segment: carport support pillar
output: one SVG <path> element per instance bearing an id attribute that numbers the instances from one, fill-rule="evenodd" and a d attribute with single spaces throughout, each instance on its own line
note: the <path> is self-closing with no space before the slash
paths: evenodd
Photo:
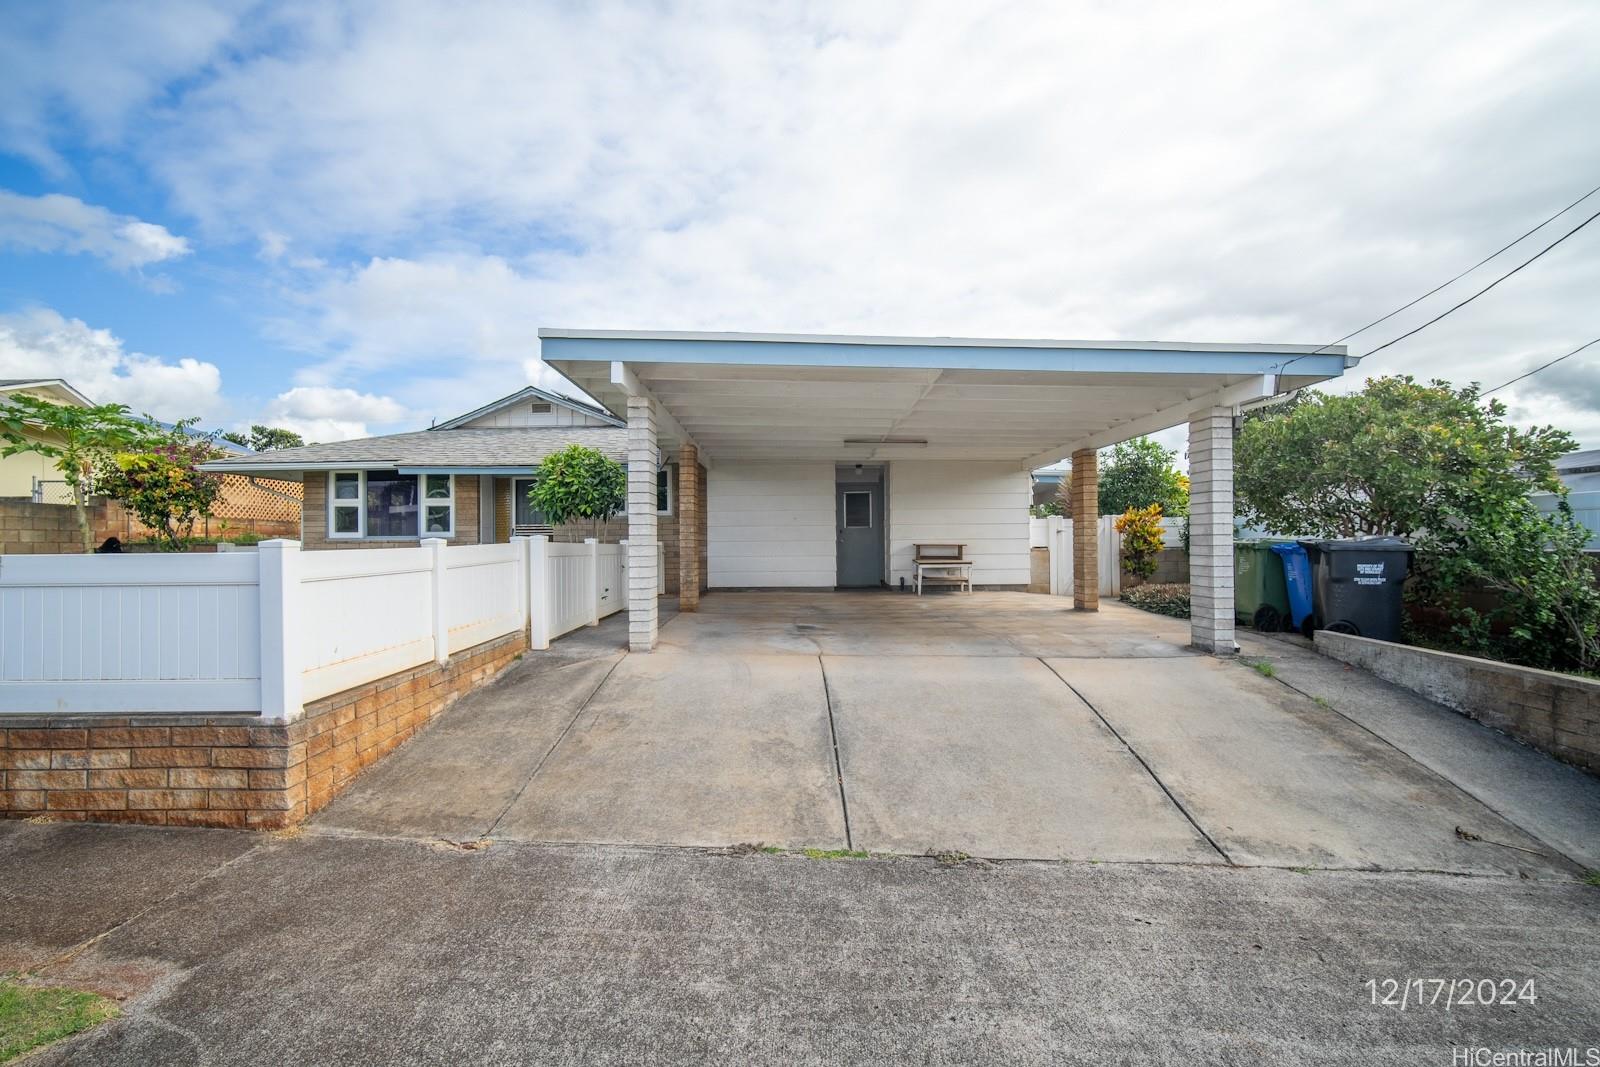
<path id="1" fill-rule="evenodd" d="M 1194 647 L 1221 657 L 1236 653 L 1234 599 L 1233 414 L 1231 408 L 1215 407 L 1198 414 L 1189 424 L 1190 530 L 1191 640 Z"/>
<path id="2" fill-rule="evenodd" d="M 626 551 L 630 651 L 647 653 L 656 646 L 658 629 L 658 585 L 660 566 L 658 551 L 657 505 L 657 474 L 659 458 L 654 405 L 650 396 L 630 396 L 627 401 L 628 443 L 627 488 L 628 541 Z"/>
<path id="3" fill-rule="evenodd" d="M 1073 600 L 1075 610 L 1099 611 L 1099 585 L 1098 532 L 1099 524 L 1097 451 L 1091 448 L 1075 451 L 1072 456 L 1070 500 L 1072 511 L 1073 535 Z"/>
<path id="4" fill-rule="evenodd" d="M 697 610 L 700 592 L 699 513 L 702 506 L 699 493 L 698 464 L 698 450 L 694 444 L 680 445 L 678 477 L 678 513 L 679 611 L 692 612 Z"/>

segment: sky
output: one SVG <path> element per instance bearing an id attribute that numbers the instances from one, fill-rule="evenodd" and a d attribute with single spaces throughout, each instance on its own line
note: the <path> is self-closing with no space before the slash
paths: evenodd
<path id="1" fill-rule="evenodd" d="M 423 427 L 530 384 L 563 387 L 539 359 L 538 326 L 1324 344 L 1422 294 L 1600 184 L 1600 6 L 1591 2 L 1173 3 L 471 3 L 0 2 L 0 377 L 62 376 L 94 399 L 228 429 L 269 422 L 323 441 Z M 1600 220 L 1460 312 L 1363 362 L 1338 388 L 1391 372 L 1495 385 L 1600 335 Z M 1600 448 L 1600 345 L 1501 393 L 1516 422 L 1558 425 Z M 1600 209 L 1598 193 L 1522 244 L 1422 304 L 1349 342 L 1358 355 L 1442 311 Z"/>

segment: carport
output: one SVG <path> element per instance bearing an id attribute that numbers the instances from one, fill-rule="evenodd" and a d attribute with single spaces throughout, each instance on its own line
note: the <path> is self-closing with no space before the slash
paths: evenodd
<path id="1" fill-rule="evenodd" d="M 629 424 L 629 641 L 632 651 L 649 651 L 658 641 L 657 568 L 658 471 L 674 459 L 680 472 L 676 500 L 681 611 L 696 611 L 703 576 L 710 589 L 817 589 L 900 586 L 919 544 L 961 544 L 979 588 L 1012 589 L 1026 583 L 1029 471 L 1071 457 L 1075 574 L 1097 573 L 1097 448 L 1185 423 L 1189 425 L 1192 644 L 1223 656 L 1234 651 L 1232 434 L 1242 406 L 1340 376 L 1349 364 L 1343 346 L 1253 345 L 540 329 L 543 359 Z M 1077 582 L 1073 607 L 1098 611 L 1095 583 Z M 700 509 L 706 509 L 708 575 L 701 576 Z"/>

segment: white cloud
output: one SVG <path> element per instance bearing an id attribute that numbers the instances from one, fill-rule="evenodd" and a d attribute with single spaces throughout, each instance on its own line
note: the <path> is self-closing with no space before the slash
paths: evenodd
<path id="1" fill-rule="evenodd" d="M 137 414 L 148 414 L 168 422 L 190 417 L 215 418 L 222 409 L 220 370 L 213 364 L 186 357 L 173 361 L 125 350 L 123 342 L 108 330 L 94 329 L 78 319 L 68 319 L 51 309 L 41 308 L 0 316 L 0 378 L 61 378 L 95 403 L 123 403 Z"/>
<path id="2" fill-rule="evenodd" d="M 298 386 L 278 395 L 267 407 L 261 421 L 269 425 L 289 429 L 298 433 L 308 442 L 329 442 L 370 436 L 369 424 L 394 424 L 407 417 L 406 409 L 391 397 L 360 393 L 353 389 L 321 386 Z"/>
<path id="3" fill-rule="evenodd" d="M 170 78 L 188 75 L 211 58 L 224 39 L 238 27 L 228 8 L 243 9 L 241 2 L 209 3 L 204 0 L 166 0 L 159 4 L 129 4 L 114 0 L 79 0 L 66 4 L 7 4 L 0 11 L 0 135 L 10 150 L 59 175 L 70 171 L 56 144 L 71 132 L 98 146 L 115 145 L 126 135 L 130 117 L 161 95 Z"/>
<path id="4" fill-rule="evenodd" d="M 30 251 L 90 254 L 121 270 L 136 269 L 188 254 L 192 251 L 186 238 L 172 234 L 166 227 L 109 211 L 103 207 L 87 204 L 77 198 L 58 194 L 30 197 L 0 189 L 0 248 L 11 247 Z"/>

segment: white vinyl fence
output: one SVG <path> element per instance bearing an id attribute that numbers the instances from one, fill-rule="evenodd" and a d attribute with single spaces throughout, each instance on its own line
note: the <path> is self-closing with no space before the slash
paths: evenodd
<path id="1" fill-rule="evenodd" d="M 553 543 L 539 536 L 496 545 L 456 546 L 431 538 L 414 547 L 301 552 L 296 542 L 266 540 L 256 551 L 181 555 L 0 555 L 0 714 L 251 712 L 272 720 L 298 719 L 305 703 L 429 662 L 445 663 L 451 654 L 527 627 L 532 648 L 625 608 L 625 546 Z"/>
<path id="2" fill-rule="evenodd" d="M 1073 526 L 1071 520 L 1058 516 L 1047 517 L 1045 540 L 1050 552 L 1050 592 L 1054 595 L 1069 596 L 1073 594 L 1076 577 L 1073 572 Z M 1100 596 L 1120 595 L 1121 575 L 1121 553 L 1122 535 L 1115 530 L 1116 516 L 1100 516 L 1098 523 L 1098 583 Z"/>

